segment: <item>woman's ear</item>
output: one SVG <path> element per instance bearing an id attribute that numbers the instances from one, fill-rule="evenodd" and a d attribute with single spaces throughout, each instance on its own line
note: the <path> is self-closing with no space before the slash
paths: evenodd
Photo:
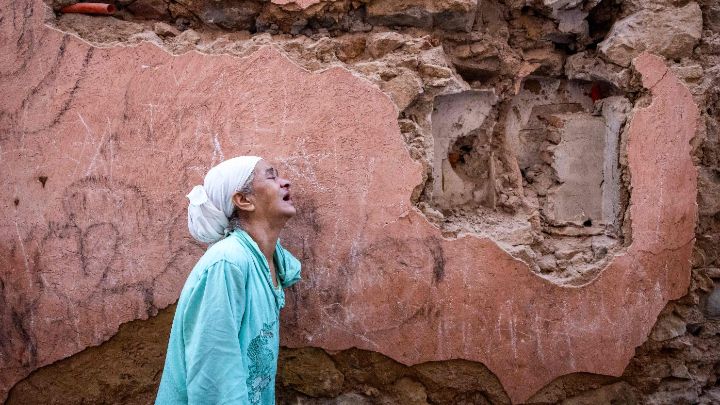
<path id="1" fill-rule="evenodd" d="M 243 211 L 251 212 L 255 210 L 255 206 L 253 202 L 248 199 L 246 195 L 238 192 L 233 195 L 232 200 L 233 204 L 239 209 Z"/>

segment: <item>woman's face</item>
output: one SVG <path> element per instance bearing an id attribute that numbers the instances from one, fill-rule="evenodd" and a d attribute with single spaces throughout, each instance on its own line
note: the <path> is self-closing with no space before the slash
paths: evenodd
<path id="1" fill-rule="evenodd" d="M 263 218 L 272 222 L 275 220 L 286 220 L 292 217 L 296 214 L 296 209 L 293 203 L 290 192 L 290 182 L 280 176 L 276 169 L 264 160 L 260 160 L 256 165 L 254 172 L 254 177 L 252 183 L 252 193 L 246 198 L 253 203 L 255 208 L 251 215 L 259 219 Z"/>

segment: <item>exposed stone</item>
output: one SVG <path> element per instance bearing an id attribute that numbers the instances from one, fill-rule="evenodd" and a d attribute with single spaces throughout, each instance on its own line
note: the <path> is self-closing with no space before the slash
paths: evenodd
<path id="1" fill-rule="evenodd" d="M 660 341 L 671 339 L 684 334 L 686 330 L 686 322 L 678 316 L 674 314 L 666 314 L 668 315 L 661 316 L 652 331 L 650 336 L 653 340 Z"/>
<path id="2" fill-rule="evenodd" d="M 712 2 L 705 3 L 704 13 L 705 17 L 704 21 L 706 25 L 706 28 L 714 32 L 720 32 L 720 4 Z"/>
<path id="3" fill-rule="evenodd" d="M 508 22 L 506 16 L 507 9 L 504 3 L 494 0 L 487 0 L 478 4 L 476 19 L 473 29 L 487 34 L 491 34 L 507 41 L 509 34 Z"/>
<path id="4" fill-rule="evenodd" d="M 598 0 L 582 1 L 574 0 L 543 0 L 542 3 L 545 8 L 549 9 L 549 13 L 558 24 L 558 34 L 566 34 L 564 35 L 555 35 L 554 41 L 567 41 L 571 35 L 577 36 L 581 43 L 587 39 L 588 35 L 588 23 L 586 20 L 590 10 L 601 2 Z"/>
<path id="5" fill-rule="evenodd" d="M 272 3 L 280 5 L 294 5 L 302 9 L 305 9 L 313 5 L 321 2 L 323 0 L 271 0 Z"/>
<path id="6" fill-rule="evenodd" d="M 432 119 L 433 125 L 434 151 L 433 170 L 433 200 L 440 208 L 447 208 L 456 205 L 460 205 L 477 200 L 478 204 L 482 199 L 495 197 L 495 174 L 490 167 L 492 157 L 489 150 L 483 154 L 478 159 L 486 163 L 482 173 L 477 173 L 480 178 L 473 176 L 474 180 L 483 181 L 479 184 L 475 182 L 466 174 L 464 178 L 454 169 L 462 157 L 457 150 L 451 155 L 451 148 L 458 138 L 469 136 L 482 128 L 483 124 L 488 117 L 497 99 L 495 95 L 489 92 L 470 91 L 436 98 Z M 474 136 L 467 143 L 466 148 L 473 148 Z M 485 138 L 491 136 L 492 130 L 479 134 Z M 487 139 L 480 139 L 480 143 L 488 143 Z"/>
<path id="7" fill-rule="evenodd" d="M 376 25 L 395 26 L 409 26 L 427 28 L 433 27 L 433 18 L 431 12 L 425 9 L 425 2 L 417 2 L 421 4 L 416 4 L 412 1 L 404 2 L 387 2 L 377 1 L 368 5 L 367 9 L 368 13 L 368 21 L 372 24 Z"/>
<path id="8" fill-rule="evenodd" d="M 698 199 L 699 213 L 702 215 L 715 215 L 720 212 L 720 170 L 701 169 L 699 172 L 699 177 L 698 179 L 700 191 L 698 195 Z"/>
<path id="9" fill-rule="evenodd" d="M 308 22 L 307 15 L 303 13 L 290 13 L 282 8 L 274 5 L 263 7 L 255 22 L 256 29 L 259 31 L 264 31 L 273 33 L 277 33 L 278 31 L 287 32 L 293 35 L 297 35 L 307 26 Z"/>
<path id="10" fill-rule="evenodd" d="M 401 0 L 397 1 L 372 1 L 367 6 L 367 17 L 370 24 L 389 26 L 407 26 L 428 28 L 434 26 L 444 29 L 450 30 L 469 31 L 472 27 L 475 17 L 477 2 L 473 0 Z"/>
<path id="11" fill-rule="evenodd" d="M 398 111 L 402 111 L 410 105 L 417 96 L 423 92 L 422 81 L 414 74 L 407 70 L 403 70 L 399 75 L 381 84 L 381 89 L 390 95 L 397 106 Z"/>
<path id="12" fill-rule="evenodd" d="M 437 46 L 430 49 L 423 51 L 419 56 L 418 61 L 421 66 L 424 65 L 438 66 L 447 67 L 451 66 L 443 49 L 441 46 Z"/>
<path id="13" fill-rule="evenodd" d="M 705 313 L 708 317 L 716 319 L 720 319 L 720 282 L 715 282 L 714 288 L 708 296 L 706 300 L 705 309 Z"/>
<path id="14" fill-rule="evenodd" d="M 720 268 L 705 268 L 700 270 L 708 277 L 712 279 L 716 279 L 720 278 Z"/>
<path id="15" fill-rule="evenodd" d="M 515 73 L 519 70 L 523 63 L 520 53 L 510 48 L 505 40 L 499 40 L 489 35 L 479 35 L 469 43 L 467 38 L 458 38 L 457 42 L 453 41 L 448 44 L 448 53 L 452 58 L 452 62 L 461 76 L 468 82 L 487 82 L 497 76 L 499 72 L 511 72 Z"/>
<path id="16" fill-rule="evenodd" d="M 659 11 L 642 10 L 615 23 L 611 31 L 604 40 L 599 44 L 598 49 L 607 56 L 610 61 L 624 67 L 629 66 L 633 58 L 644 51 L 656 53 L 671 59 L 675 59 L 691 55 L 693 48 L 700 38 L 702 31 L 702 13 L 697 3 L 691 2 L 681 8 L 669 7 Z"/>
<path id="17" fill-rule="evenodd" d="M 201 35 L 194 30 L 189 29 L 184 31 L 179 35 L 177 36 L 176 43 L 180 44 L 184 44 L 195 45 L 199 43 L 201 39 Z"/>
<path id="18" fill-rule="evenodd" d="M 687 65 L 673 66 L 672 69 L 675 74 L 681 79 L 688 83 L 692 82 L 696 82 L 704 77 L 704 70 L 701 65 L 693 64 L 691 65 Z"/>
<path id="19" fill-rule="evenodd" d="M 365 52 L 366 44 L 366 38 L 361 35 L 346 35 L 337 40 L 336 56 L 343 62 L 349 62 L 361 56 Z"/>
<path id="20" fill-rule="evenodd" d="M 453 360 L 446 362 L 432 362 L 420 364 L 414 367 L 418 374 L 418 378 L 430 393 L 432 399 L 437 400 L 441 393 L 448 390 L 452 392 L 483 392 L 492 403 L 499 404 L 506 404 L 510 400 L 495 376 L 484 365 L 460 360 Z"/>
<path id="21" fill-rule="evenodd" d="M 618 88 L 624 88 L 628 86 L 630 81 L 630 73 L 629 69 L 624 69 L 616 65 L 607 63 L 601 59 L 591 55 L 584 51 L 569 56 L 565 62 L 565 73 L 569 79 L 575 79 L 595 82 L 600 81 L 609 83 Z"/>
<path id="22" fill-rule="evenodd" d="M 225 0 L 221 2 L 214 1 L 192 0 L 178 0 L 177 3 L 185 7 L 185 9 L 197 17 L 204 23 L 226 29 L 241 30 L 248 30 L 253 28 L 255 24 L 255 17 L 260 13 L 262 5 L 258 2 L 239 0 Z"/>
<path id="23" fill-rule="evenodd" d="M 336 368 L 331 358 L 323 350 L 312 348 L 306 348 L 288 353 L 284 351 L 278 361 L 279 365 L 278 383 L 313 397 L 323 396 L 328 397 L 336 397 L 342 392 L 344 377 Z"/>
<path id="24" fill-rule="evenodd" d="M 175 24 L 178 29 L 183 30 L 187 29 L 196 24 L 197 19 L 189 9 L 183 4 L 175 2 L 170 2 L 168 6 L 169 10 L 171 14 L 171 18 L 175 20 Z"/>
<path id="25" fill-rule="evenodd" d="M 128 44 L 137 44 L 141 42 L 149 42 L 154 44 L 157 46 L 161 46 L 164 44 L 163 39 L 160 38 L 155 32 L 151 31 L 144 31 L 139 33 L 131 35 L 128 39 Z"/>
<path id="26" fill-rule="evenodd" d="M 173 53 L 178 54 L 184 53 L 189 51 L 195 49 L 196 46 L 202 39 L 199 33 L 191 29 L 187 29 L 179 35 L 175 37 L 168 43 L 168 47 Z"/>
<path id="27" fill-rule="evenodd" d="M 366 48 L 372 57 L 379 58 L 403 45 L 406 41 L 406 38 L 400 34 L 392 31 L 390 32 L 385 32 L 372 34 L 367 37 L 367 43 Z"/>
<path id="28" fill-rule="evenodd" d="M 554 271 L 557 267 L 557 261 L 555 256 L 551 255 L 545 255 L 538 259 L 537 260 L 537 264 L 541 271 L 546 272 Z"/>
<path id="29" fill-rule="evenodd" d="M 407 367 L 376 352 L 367 352 L 356 349 L 351 349 L 340 352 L 333 356 L 338 368 L 344 373 L 346 380 L 353 380 L 362 384 L 366 384 L 375 387 L 392 385 L 393 383 L 407 374 Z"/>
<path id="30" fill-rule="evenodd" d="M 368 398 L 359 394 L 355 393 L 346 393 L 334 399 L 333 404 L 336 405 L 370 405 L 374 403 Z"/>
<path id="31" fill-rule="evenodd" d="M 606 148 L 606 128 L 604 120 L 599 117 L 588 116 L 582 113 L 576 114 L 563 114 L 554 116 L 559 120 L 560 142 L 552 148 L 553 158 L 551 166 L 556 174 L 559 185 L 548 191 L 547 200 L 546 217 L 552 222 L 558 225 L 569 222 L 581 226 L 585 223 L 599 222 L 603 220 L 602 215 L 603 196 L 602 189 L 604 181 L 604 153 L 589 153 L 585 151 L 594 151 L 603 152 L 607 149 L 617 150 L 617 143 Z"/>
<path id="32" fill-rule="evenodd" d="M 151 20 L 154 19 L 166 19 L 170 17 L 170 12 L 167 0 L 135 0 L 126 6 L 127 10 L 129 11 L 138 18 Z"/>
<path id="33" fill-rule="evenodd" d="M 427 405 L 427 394 L 423 385 L 409 378 L 405 377 L 396 382 L 393 387 L 398 399 L 398 403 L 401 403 L 411 405 Z"/>
<path id="34" fill-rule="evenodd" d="M 637 394 L 633 388 L 624 382 L 619 382 L 614 384 L 605 386 L 562 401 L 561 405 L 587 405 L 610 404 L 618 404 L 633 405 L 639 403 Z"/>
<path id="35" fill-rule="evenodd" d="M 588 36 L 588 31 L 589 27 L 586 18 L 588 15 L 588 10 L 597 2 L 589 2 L 590 4 L 584 7 L 577 7 L 579 6 L 568 8 L 554 8 L 553 12 L 553 16 L 558 22 L 558 30 L 563 33 L 578 35 L 580 38 L 584 38 Z M 563 3 L 561 0 L 554 3 Z"/>
<path id="36" fill-rule="evenodd" d="M 418 69 L 421 74 L 434 78 L 448 78 L 452 75 L 452 71 L 449 66 L 450 66 L 442 47 L 435 47 L 421 53 L 418 58 Z"/>
<path id="37" fill-rule="evenodd" d="M 527 401 L 529 403 L 549 403 L 554 404 L 559 403 L 565 399 L 581 396 L 585 393 L 590 392 L 605 385 L 610 385 L 617 381 L 617 378 L 602 375 L 583 373 L 575 373 L 561 376 L 560 376 L 544 387 Z"/>
<path id="38" fill-rule="evenodd" d="M 584 111 L 588 112 L 592 111 L 592 100 L 586 95 L 590 87 L 582 83 L 534 78 L 524 80 L 521 92 L 511 100 L 511 108 L 514 112 L 505 122 L 505 131 L 508 147 L 517 158 L 521 169 L 526 169 L 540 162 L 539 144 L 547 130 L 547 116 L 554 114 Z"/>
<path id="39" fill-rule="evenodd" d="M 690 389 L 690 384 L 686 382 L 680 382 L 676 381 L 672 383 L 667 391 L 660 391 L 648 396 L 647 403 L 662 405 L 687 404 L 694 404 L 699 403 L 699 396 L 697 390 Z"/>
<path id="40" fill-rule="evenodd" d="M 632 105 L 629 100 L 621 96 L 614 96 L 601 99 L 601 113 L 606 126 L 605 139 L 602 191 L 602 218 L 605 224 L 610 225 L 617 231 L 620 229 L 622 217 L 622 204 L 623 196 L 620 162 L 623 155 L 620 151 L 625 149 L 620 138 L 621 133 L 632 110 Z"/>
<path id="41" fill-rule="evenodd" d="M 699 403 L 703 405 L 708 405 L 720 403 L 720 387 L 712 388 L 704 392 L 703 397 L 699 398 Z"/>
<path id="42" fill-rule="evenodd" d="M 449 79 L 452 75 L 452 69 L 440 66 L 427 64 L 424 64 L 419 67 L 419 72 L 424 76 L 430 80 L 433 86 L 437 87 L 441 87 L 447 85 L 447 81 L 439 81 L 431 80 L 436 78 L 445 79 Z"/>
<path id="43" fill-rule="evenodd" d="M 690 373 L 686 365 L 678 362 L 671 365 L 671 376 L 676 378 L 683 379 L 691 379 L 694 377 Z"/>
<path id="44" fill-rule="evenodd" d="M 172 26 L 166 23 L 158 22 L 153 25 L 153 29 L 156 34 L 160 36 L 164 37 L 173 36 L 171 37 L 177 36 L 181 34 L 179 30 Z"/>
<path id="45" fill-rule="evenodd" d="M 71 32 L 76 32 L 79 36 L 84 37 L 90 33 L 95 38 L 97 42 L 106 43 L 111 43 L 121 41 L 134 34 L 142 32 L 146 29 L 141 25 L 133 22 L 125 21 L 110 16 L 99 18 L 83 14 L 62 14 L 57 21 L 57 26 L 62 29 L 65 29 Z"/>
<path id="46" fill-rule="evenodd" d="M 526 61 L 530 63 L 540 65 L 533 71 L 537 71 L 540 74 L 551 76 L 558 76 L 563 73 L 564 55 L 554 49 L 544 48 L 539 49 L 533 49 L 524 52 L 523 56 Z"/>

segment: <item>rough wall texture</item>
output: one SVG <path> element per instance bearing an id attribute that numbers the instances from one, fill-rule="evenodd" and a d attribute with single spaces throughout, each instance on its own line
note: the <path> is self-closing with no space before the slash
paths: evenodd
<path id="1" fill-rule="evenodd" d="M 453 1 L 423 2 L 172 2 L 141 0 L 122 3 L 120 18 L 56 15 L 41 2 L 10 2 L 2 9 L 0 46 L 8 57 L 0 63 L 4 92 L 0 117 L 3 178 L 0 359 L 0 388 L 5 394 L 15 385 L 9 402 L 148 402 L 157 381 L 166 337 L 151 327 L 169 323 L 169 310 L 147 323 L 133 322 L 106 344 L 44 368 L 16 386 L 28 373 L 109 339 L 123 322 L 147 318 L 175 301 L 185 276 L 203 249 L 186 238 L 183 195 L 211 165 L 228 156 L 251 152 L 271 157 L 294 180 L 301 212 L 283 239 L 305 264 L 305 281 L 290 293 L 282 330 L 284 350 L 279 381 L 280 400 L 328 402 L 475 403 L 597 401 L 695 402 L 717 400 L 718 299 L 718 188 L 717 57 L 719 47 L 714 5 L 653 2 L 540 4 Z M 149 360 L 121 362 L 104 370 L 121 349 Z M 670 25 L 659 35 L 636 21 L 659 21 Z"/>

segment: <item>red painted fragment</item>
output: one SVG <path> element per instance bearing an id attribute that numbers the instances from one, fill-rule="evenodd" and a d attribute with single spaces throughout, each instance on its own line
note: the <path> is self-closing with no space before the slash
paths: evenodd
<path id="1" fill-rule="evenodd" d="M 602 94 L 601 88 L 599 84 L 596 82 L 592 85 L 590 92 L 590 96 L 593 102 L 595 102 L 599 100 L 600 99 L 604 98 Z"/>
<path id="2" fill-rule="evenodd" d="M 114 14 L 116 10 L 115 6 L 111 4 L 99 3 L 78 3 L 62 8 L 61 11 L 63 13 L 78 13 L 91 14 L 106 15 L 110 15 Z"/>

